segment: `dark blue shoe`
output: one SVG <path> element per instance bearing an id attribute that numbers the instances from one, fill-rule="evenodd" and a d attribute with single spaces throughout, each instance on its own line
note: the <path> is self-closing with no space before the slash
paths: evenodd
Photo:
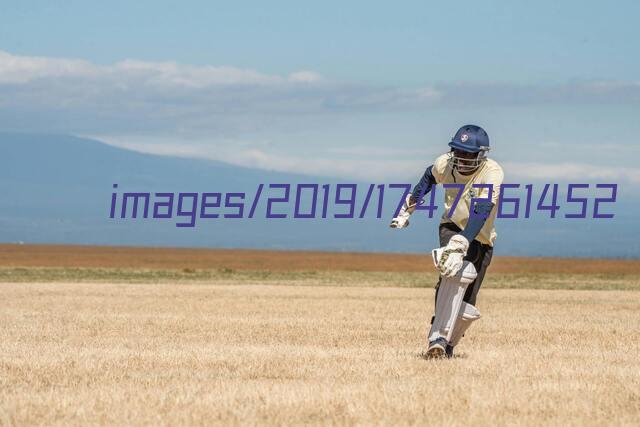
<path id="1" fill-rule="evenodd" d="M 445 356 L 448 358 L 453 358 L 454 356 L 454 347 L 448 344 L 445 349 Z"/>
<path id="2" fill-rule="evenodd" d="M 446 355 L 446 349 L 448 346 L 447 340 L 443 338 L 439 338 L 429 343 L 429 347 L 426 354 L 427 358 L 444 358 Z"/>

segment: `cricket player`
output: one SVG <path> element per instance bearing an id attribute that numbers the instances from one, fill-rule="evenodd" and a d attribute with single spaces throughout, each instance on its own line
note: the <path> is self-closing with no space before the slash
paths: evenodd
<path id="1" fill-rule="evenodd" d="M 476 297 L 491 260 L 496 233 L 494 223 L 500 189 L 504 176 L 503 171 L 497 162 L 487 157 L 489 149 L 489 136 L 480 126 L 466 125 L 459 129 L 449 143 L 450 151 L 440 156 L 426 170 L 418 183 L 407 197 L 398 215 L 389 225 L 393 228 L 403 228 L 409 226 L 409 218 L 423 198 L 437 184 L 457 184 L 445 187 L 444 210 L 439 227 L 440 248 L 432 250 L 433 261 L 440 274 L 436 289 L 435 311 L 428 337 L 429 345 L 426 356 L 430 358 L 452 357 L 454 349 L 470 325 L 481 316 L 476 304 Z"/>

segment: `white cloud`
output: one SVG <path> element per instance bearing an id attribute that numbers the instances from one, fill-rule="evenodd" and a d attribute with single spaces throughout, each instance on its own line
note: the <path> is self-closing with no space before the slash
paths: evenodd
<path id="1" fill-rule="evenodd" d="M 298 70 L 285 75 L 266 74 L 255 70 L 226 66 L 180 64 L 173 62 L 149 62 L 130 59 L 108 65 L 100 65 L 77 59 L 22 56 L 0 51 L 0 129 L 97 135 L 103 140 L 144 151 L 185 156 L 213 158 L 241 165 L 284 171 L 378 180 L 409 179 L 422 171 L 426 161 L 419 151 L 396 152 L 391 144 L 389 149 L 366 145 L 371 134 L 359 129 L 353 134 L 364 135 L 365 140 L 339 136 L 329 143 L 309 147 L 306 137 L 324 135 L 320 129 L 328 129 L 340 122 L 348 122 L 358 115 L 366 118 L 362 124 L 380 120 L 380 116 L 365 116 L 372 112 L 397 113 L 429 111 L 434 108 L 564 104 L 640 104 L 640 83 L 636 81 L 571 83 L 547 86 L 529 86 L 506 84 L 460 83 L 437 84 L 411 88 L 405 88 L 333 81 L 312 70 Z M 582 163 L 512 163 L 505 163 L 508 179 L 573 179 L 577 177 L 640 182 L 640 172 L 634 168 L 598 168 Z M 290 141 L 288 150 L 276 143 L 271 147 L 255 141 L 276 139 L 292 129 L 296 129 L 302 138 L 294 151 Z M 178 144 L 174 141 L 203 140 L 198 144 Z M 148 141 L 136 142 L 134 135 L 147 135 Z M 402 143 L 390 137 L 389 144 Z M 314 130 L 305 129 L 313 122 Z"/>
<path id="2" fill-rule="evenodd" d="M 261 73 L 255 70 L 224 66 L 200 66 L 180 64 L 173 62 L 148 62 L 129 59 L 109 65 L 97 65 L 86 61 L 73 59 L 20 56 L 0 51 L 0 126 L 13 130 L 48 131 L 67 133 L 147 133 L 204 136 L 228 127 L 228 123 L 242 117 L 246 122 L 250 114 L 286 118 L 291 115 L 416 109 L 430 105 L 437 100 L 436 91 L 430 89 L 408 90 L 331 81 L 312 70 L 296 71 L 284 76 Z"/>
<path id="3" fill-rule="evenodd" d="M 313 156 L 296 154 L 261 148 L 269 145 L 263 141 L 256 142 L 232 140 L 214 142 L 196 141 L 178 144 L 170 141 L 145 138 L 115 138 L 96 135 L 86 136 L 103 141 L 111 145 L 147 153 L 222 161 L 233 165 L 282 172 L 359 180 L 396 181 L 411 178 L 422 174 L 425 166 L 424 161 L 414 159 L 400 158 L 348 158 L 328 156 Z"/>
<path id="4" fill-rule="evenodd" d="M 292 73 L 288 76 L 288 80 L 292 82 L 310 83 L 322 81 L 323 77 L 319 74 L 315 72 L 306 70 L 296 72 Z"/>
<path id="5" fill-rule="evenodd" d="M 95 76 L 100 73 L 100 67 L 83 60 L 20 56 L 12 55 L 4 51 L 0 51 L 0 84 L 23 84 L 38 79 L 64 77 L 86 77 Z"/>
<path id="6" fill-rule="evenodd" d="M 104 116 L 109 123 L 96 131 L 105 131 L 121 119 L 135 121 L 139 127 L 155 128 L 160 120 L 163 126 L 184 127 L 217 114 L 235 113 L 298 114 L 337 112 L 365 112 L 376 111 L 395 112 L 443 107 L 506 105 L 608 103 L 640 103 L 640 83 L 636 81 L 622 82 L 587 82 L 545 86 L 530 86 L 506 84 L 464 83 L 436 84 L 413 88 L 388 87 L 349 82 L 335 82 L 312 70 L 298 70 L 285 76 L 266 74 L 255 70 L 224 66 L 179 64 L 175 62 L 152 62 L 129 59 L 109 65 L 100 65 L 77 59 L 20 56 L 0 51 L 0 106 L 36 116 L 55 115 L 64 106 L 65 121 L 72 132 L 75 125 L 85 131 L 89 124 L 97 128 Z M 89 113 L 93 120 L 85 120 Z"/>
<path id="7" fill-rule="evenodd" d="M 282 82 L 282 78 L 267 75 L 251 70 L 225 66 L 201 66 L 183 65 L 172 62 L 148 62 L 133 60 L 126 60 L 107 66 L 99 66 L 83 60 L 40 57 L 19 56 L 0 51 L 0 83 L 9 84 L 23 84 L 37 80 L 49 78 L 63 78 L 90 79 L 102 84 L 110 84 L 115 81 L 128 82 L 134 81 L 163 86 L 183 86 L 193 88 L 201 88 L 214 85 L 251 84 L 270 84 Z"/>
<path id="8" fill-rule="evenodd" d="M 105 67 L 104 72 L 119 75 L 123 77 L 135 77 L 140 78 L 149 83 L 161 86 L 182 86 L 190 88 L 204 88 L 209 86 L 251 84 L 261 85 L 277 83 L 282 81 L 280 77 L 267 75 L 251 70 L 225 66 L 201 66 L 181 65 L 174 62 L 147 62 L 131 60 L 126 60 L 115 64 L 113 67 Z"/>
<path id="9" fill-rule="evenodd" d="M 612 183 L 622 180 L 633 183 L 640 183 L 640 168 L 598 166 L 589 164 L 564 162 L 559 163 L 517 162 L 504 162 L 503 165 L 507 181 L 514 182 L 518 179 L 553 180 L 567 180 L 575 182 L 597 180 L 606 180 Z"/>
<path id="10" fill-rule="evenodd" d="M 424 168 L 423 162 L 414 160 L 403 160 L 389 159 L 385 160 L 365 158 L 353 159 L 330 158 L 313 156 L 314 157 L 285 154 L 277 154 L 255 149 L 228 152 L 220 159 L 229 163 L 248 167 L 285 172 L 334 177 L 359 180 L 384 182 L 407 178 L 409 171 L 419 171 Z"/>
<path id="11" fill-rule="evenodd" d="M 115 138 L 92 136 L 112 145 L 144 152 L 156 154 L 217 160 L 240 166 L 283 172 L 380 182 L 417 182 L 432 159 L 417 149 L 406 156 L 391 148 L 375 148 L 372 153 L 357 148 L 353 150 L 349 147 L 323 150 L 323 155 L 302 155 L 268 148 L 269 144 L 264 141 L 249 141 L 227 140 L 212 143 L 203 141 L 177 144 L 173 141 L 138 138 Z M 640 168 L 596 166 L 584 163 L 500 162 L 505 172 L 505 182 L 518 183 L 524 180 L 541 181 L 556 183 L 563 182 L 571 182 L 575 183 L 599 181 L 603 183 L 619 183 L 624 182 L 640 184 Z"/>

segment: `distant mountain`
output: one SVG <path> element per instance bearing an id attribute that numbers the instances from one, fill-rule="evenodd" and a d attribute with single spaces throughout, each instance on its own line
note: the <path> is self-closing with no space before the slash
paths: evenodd
<path id="1" fill-rule="evenodd" d="M 0 133 L 0 181 L 4 196 L 0 202 L 0 241 L 10 241 L 94 244 L 278 248 L 316 248 L 332 250 L 364 250 L 367 237 L 359 237 L 349 220 L 265 219 L 266 199 L 258 203 L 253 219 L 247 219 L 250 208 L 248 199 L 243 218 L 197 219 L 195 228 L 177 228 L 178 219 L 130 218 L 130 212 L 125 219 L 109 217 L 112 191 L 118 191 L 119 211 L 123 192 L 246 192 L 247 199 L 252 198 L 260 184 L 264 184 L 263 199 L 269 195 L 266 185 L 282 183 L 304 183 L 335 184 L 337 180 L 239 167 L 222 162 L 146 154 L 114 147 L 94 140 L 62 135 Z M 293 203 L 274 205 L 274 212 L 293 214 Z M 369 228 L 381 228 L 382 222 L 367 222 Z M 283 189 L 276 189 L 270 195 L 275 197 L 282 193 Z M 222 210 L 231 213 L 235 210 Z"/>
<path id="2" fill-rule="evenodd" d="M 63 135 L 0 133 L 0 242 L 67 243 L 122 245 L 224 247 L 234 248 L 311 249 L 348 251 L 425 252 L 437 245 L 437 218 L 414 216 L 410 229 L 392 230 L 387 226 L 399 197 L 399 189 L 387 195 L 381 220 L 375 217 L 376 210 L 373 204 L 362 219 L 357 218 L 369 183 L 359 183 L 359 196 L 354 219 L 331 218 L 334 212 L 346 212 L 347 206 L 330 207 L 326 219 L 292 219 L 294 204 L 274 204 L 274 212 L 287 213 L 288 218 L 265 219 L 266 197 L 280 195 L 282 189 L 270 191 L 265 187 L 252 219 L 247 218 L 258 184 L 287 183 L 316 183 L 320 185 L 318 199 L 322 200 L 322 184 L 331 184 L 330 204 L 334 206 L 336 179 L 289 174 L 241 167 L 215 161 L 151 155 L 114 147 L 95 140 Z M 629 199 L 618 202 L 615 220 L 499 220 L 497 254 L 626 257 L 640 257 L 640 246 L 637 240 L 639 228 L 635 219 L 637 202 Z M 120 212 L 122 192 L 246 192 L 244 218 L 197 218 L 194 228 L 176 227 L 177 219 L 109 218 L 113 185 L 118 184 L 116 218 Z M 301 206 L 301 213 L 311 208 L 307 196 Z M 321 215 L 319 202 L 317 216 Z"/>

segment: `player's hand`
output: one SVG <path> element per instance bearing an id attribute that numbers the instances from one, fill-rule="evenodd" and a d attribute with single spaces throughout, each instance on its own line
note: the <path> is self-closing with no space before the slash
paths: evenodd
<path id="1" fill-rule="evenodd" d="M 390 226 L 392 228 L 404 228 L 409 226 L 409 222 L 408 217 L 404 217 L 399 215 L 398 217 L 392 219 Z"/>
<path id="2" fill-rule="evenodd" d="M 465 255 L 466 255 L 469 245 L 468 239 L 458 233 L 451 238 L 447 246 L 444 247 L 442 254 L 438 262 L 437 267 L 438 269 L 444 277 L 451 277 L 456 275 L 462 267 Z"/>
<path id="3" fill-rule="evenodd" d="M 409 218 L 414 211 L 415 211 L 416 203 L 411 194 L 408 194 L 406 198 L 400 211 L 396 217 L 391 220 L 390 227 L 393 228 L 404 228 L 409 226 Z"/>

